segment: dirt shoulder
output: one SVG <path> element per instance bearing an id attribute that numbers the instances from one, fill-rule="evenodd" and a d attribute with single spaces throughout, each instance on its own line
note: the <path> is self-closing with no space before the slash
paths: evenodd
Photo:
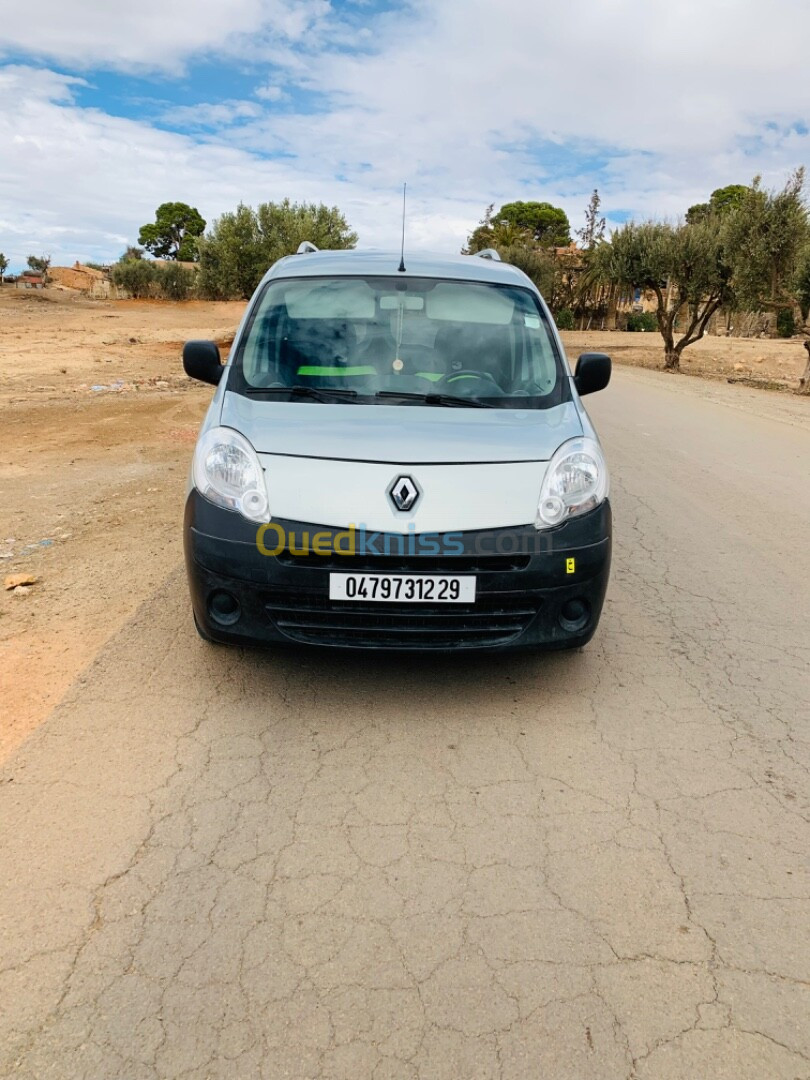
<path id="1" fill-rule="evenodd" d="M 711 336 L 704 338 L 684 350 L 681 359 L 681 373 L 709 379 L 718 379 L 766 389 L 793 391 L 797 389 L 807 358 L 801 339 L 744 339 Z M 584 351 L 606 351 L 616 363 L 651 369 L 661 369 L 664 361 L 662 339 L 658 333 L 593 331 L 587 332 L 569 331 L 561 335 L 570 359 L 574 362 L 576 357 Z"/>
<path id="2" fill-rule="evenodd" d="M 244 308 L 244 303 L 129 301 L 91 300 L 72 290 L 55 288 L 38 291 L 19 290 L 6 286 L 0 288 L 0 400 L 5 402 L 38 399 L 52 399 L 122 391 L 137 392 L 164 381 L 173 387 L 187 383 L 179 361 L 183 342 L 192 336 L 214 339 L 227 349 Z"/>
<path id="3" fill-rule="evenodd" d="M 0 697 L 6 705 L 0 731 L 0 760 L 22 741 L 60 699 L 71 682 L 181 559 L 181 519 L 188 461 L 211 391 L 188 380 L 181 369 L 181 342 L 189 337 L 211 337 L 227 347 L 243 310 L 244 304 L 173 304 L 91 301 L 61 289 L 29 294 L 5 288 L 0 291 L 0 393 L 4 416 L 4 434 L 0 456 L 3 514 L 0 530 L 0 575 L 31 574 L 38 580 L 28 591 L 0 592 Z"/>

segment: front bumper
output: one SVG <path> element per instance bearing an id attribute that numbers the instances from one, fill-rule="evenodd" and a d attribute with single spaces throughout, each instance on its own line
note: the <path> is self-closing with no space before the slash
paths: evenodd
<path id="1" fill-rule="evenodd" d="M 263 554 L 257 543 L 258 527 L 233 512 L 216 507 L 193 490 L 185 510 L 184 547 L 193 610 L 201 633 L 215 641 L 243 645 L 295 642 L 336 648 L 445 651 L 573 648 L 591 639 L 599 620 L 609 575 L 611 552 L 611 509 L 607 501 L 590 513 L 543 533 L 530 526 L 454 534 L 453 554 L 420 554 L 420 536 L 404 537 L 401 552 L 393 540 L 386 555 L 377 540 L 367 551 L 357 535 L 354 554 L 294 554 L 287 546 L 276 555 Z M 377 573 L 475 574 L 477 582 L 474 604 L 386 603 L 329 600 L 329 571 Z M 334 545 L 321 539 L 320 549 L 346 550 L 346 531 L 297 522 L 275 521 L 288 537 L 293 534 L 295 552 L 304 550 L 304 536 L 343 534 Z M 223 605 L 217 594 L 227 593 L 235 602 Z M 275 549 L 267 539 L 264 551 Z"/>

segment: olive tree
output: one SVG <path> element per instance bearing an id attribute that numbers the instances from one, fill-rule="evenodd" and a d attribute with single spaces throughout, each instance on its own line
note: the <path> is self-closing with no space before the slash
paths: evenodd
<path id="1" fill-rule="evenodd" d="M 201 296 L 212 299 L 249 298 L 268 268 L 281 257 L 295 253 L 302 241 L 309 240 L 321 249 L 342 249 L 355 247 L 357 237 L 338 208 L 306 203 L 298 204 L 285 199 L 280 203 L 261 204 L 256 209 L 240 204 L 235 211 L 223 214 L 199 242 L 200 268 L 198 279 L 198 291 Z"/>
<path id="2" fill-rule="evenodd" d="M 38 256 L 30 255 L 27 259 L 27 265 L 31 271 L 41 274 L 45 283 L 48 281 L 48 273 L 51 263 L 51 255 L 44 255 Z"/>
<path id="3" fill-rule="evenodd" d="M 781 190 L 769 191 L 763 189 L 757 176 L 737 206 L 724 222 L 725 241 L 734 272 L 735 291 L 741 305 L 751 311 L 769 311 L 792 310 L 795 303 L 794 285 L 800 256 L 810 236 L 807 208 L 803 199 L 804 171 L 803 167 L 793 172 Z"/>
<path id="4" fill-rule="evenodd" d="M 8 260 L 2 252 L 0 252 L 0 281 L 2 281 L 3 276 L 4 276 L 9 264 Z"/>
<path id="5" fill-rule="evenodd" d="M 785 324 L 792 328 L 795 308 L 800 308 L 806 338 L 810 333 L 807 322 L 810 311 L 810 221 L 804 197 L 805 169 L 799 168 L 790 175 L 780 190 L 764 190 L 757 176 L 724 223 L 725 243 L 733 266 L 735 291 L 740 305 L 748 310 L 773 312 L 776 325 Z M 810 393 L 810 355 L 799 387 L 801 393 Z"/>
<path id="6" fill-rule="evenodd" d="M 628 223 L 614 233 L 610 241 L 596 249 L 598 271 L 603 280 L 620 287 L 649 289 L 656 295 L 656 321 L 664 342 L 665 369 L 678 372 L 683 350 L 704 336 L 711 317 L 721 305 L 730 301 L 732 296 L 732 272 L 726 256 L 721 222 L 713 215 L 694 224 Z"/>
<path id="7" fill-rule="evenodd" d="M 113 266 L 111 274 L 112 280 L 115 286 L 126 291 L 133 299 L 142 299 L 148 297 L 152 294 L 156 280 L 157 270 L 155 263 L 147 260 L 130 258 L 121 260 Z"/>
<path id="8" fill-rule="evenodd" d="M 803 375 L 800 380 L 799 393 L 810 395 L 810 328 L 807 321 L 810 317 L 810 244 L 800 252 L 797 261 L 797 266 L 793 282 L 793 291 L 801 312 L 805 339 L 804 346 L 808 354 Z"/>

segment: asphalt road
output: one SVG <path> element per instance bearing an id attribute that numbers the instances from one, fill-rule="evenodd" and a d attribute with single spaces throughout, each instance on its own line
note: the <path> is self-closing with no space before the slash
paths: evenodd
<path id="1" fill-rule="evenodd" d="M 141 609 L 0 775 L 0 1075 L 42 1079 L 267 1078 L 510 1080 L 721 1078 L 771 1080 L 810 1077 L 810 864 L 809 729 L 810 433 L 808 402 L 622 369 L 591 407 L 611 461 L 616 535 L 613 576 L 600 633 L 580 654 L 439 660 L 244 653 L 206 647 L 194 635 L 180 569 Z"/>

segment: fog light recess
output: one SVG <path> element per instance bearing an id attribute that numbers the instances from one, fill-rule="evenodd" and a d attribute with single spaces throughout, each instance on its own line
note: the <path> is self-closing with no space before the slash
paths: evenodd
<path id="1" fill-rule="evenodd" d="M 559 614 L 559 623 L 564 630 L 573 633 L 583 631 L 590 621 L 590 606 L 586 600 L 581 598 L 577 598 L 566 601 Z"/>
<path id="2" fill-rule="evenodd" d="M 241 612 L 240 604 L 235 596 L 225 590 L 216 590 L 208 596 L 208 614 L 212 621 L 222 626 L 228 626 L 233 624 L 240 618 Z"/>

